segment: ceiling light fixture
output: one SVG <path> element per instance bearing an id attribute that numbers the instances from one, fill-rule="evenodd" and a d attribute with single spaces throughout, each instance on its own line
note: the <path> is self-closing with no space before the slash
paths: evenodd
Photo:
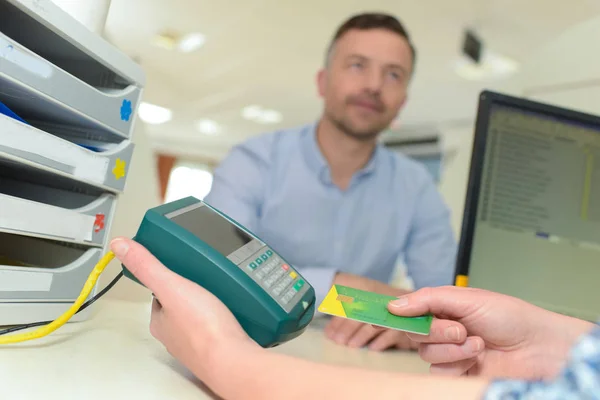
<path id="1" fill-rule="evenodd" d="M 282 118 L 281 114 L 278 112 L 274 110 L 264 110 L 262 114 L 259 116 L 257 120 L 262 123 L 269 124 L 273 124 L 281 122 Z"/>
<path id="2" fill-rule="evenodd" d="M 265 109 L 260 106 L 256 105 L 246 106 L 242 111 L 243 118 L 259 123 L 266 124 L 275 124 L 281 122 L 283 118 L 281 114 L 278 111 L 270 109 Z"/>
<path id="3" fill-rule="evenodd" d="M 142 102 L 139 107 L 138 112 L 140 119 L 144 122 L 155 125 L 166 123 L 172 119 L 172 110 L 152 104 L 144 102 Z"/>
<path id="4" fill-rule="evenodd" d="M 215 135 L 221 132 L 220 126 L 215 122 L 215 121 L 207 119 L 203 119 L 196 122 L 196 129 L 200 132 L 206 135 Z"/>
<path id="5" fill-rule="evenodd" d="M 162 33 L 155 35 L 152 40 L 152 45 L 171 51 L 176 47 L 177 41 L 177 35 L 171 32 L 162 32 Z"/>
<path id="6" fill-rule="evenodd" d="M 206 38 L 203 34 L 199 33 L 191 33 L 186 35 L 185 35 L 179 39 L 177 46 L 178 50 L 185 53 L 189 53 L 197 50 L 203 46 L 206 40 Z"/>
<path id="7" fill-rule="evenodd" d="M 242 111 L 242 116 L 246 119 L 250 120 L 254 120 L 260 117 L 262 110 L 260 106 L 256 105 L 246 106 Z"/>
<path id="8" fill-rule="evenodd" d="M 153 37 L 152 41 L 153 45 L 170 51 L 177 50 L 183 53 L 189 53 L 197 50 L 205 44 L 206 40 L 206 36 L 198 32 L 190 33 L 184 35 L 171 31 L 163 31 Z"/>
<path id="9" fill-rule="evenodd" d="M 517 62 L 507 57 L 496 54 L 489 51 L 485 51 L 481 58 L 481 62 L 477 63 L 463 56 L 454 63 L 454 71 L 462 78 L 473 81 L 479 81 L 487 79 L 496 79 L 506 77 L 516 72 L 519 66 Z"/>

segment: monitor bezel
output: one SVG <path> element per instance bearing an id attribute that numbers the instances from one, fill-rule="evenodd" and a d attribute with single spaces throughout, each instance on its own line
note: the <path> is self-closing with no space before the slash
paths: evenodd
<path id="1" fill-rule="evenodd" d="M 528 99 L 513 96 L 493 91 L 485 90 L 480 93 L 475 124 L 469 174 L 463 210 L 463 216 L 458 250 L 456 259 L 454 279 L 455 285 L 459 276 L 469 276 L 473 242 L 477 217 L 477 212 L 479 204 L 479 196 L 481 187 L 487 140 L 490 112 L 493 105 L 498 105 L 516 108 L 526 111 L 547 115 L 554 118 L 567 120 L 586 125 L 597 125 L 600 131 L 600 117 L 590 114 Z"/>

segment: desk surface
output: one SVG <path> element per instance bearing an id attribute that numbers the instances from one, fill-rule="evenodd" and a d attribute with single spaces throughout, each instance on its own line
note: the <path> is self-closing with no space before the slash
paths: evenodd
<path id="1" fill-rule="evenodd" d="M 150 334 L 148 330 L 150 303 L 105 299 L 99 301 L 90 320 L 65 326 L 48 337 L 15 345 L 0 347 L 0 374 L 2 398 L 61 400 L 80 399 L 93 400 L 118 399 L 179 400 L 213 398 L 208 391 L 184 368 L 180 366 Z M 325 363 L 358 366 L 366 368 L 410 372 L 428 372 L 428 365 L 420 360 L 416 353 L 398 352 L 373 353 L 363 349 L 350 349 L 337 345 L 325 339 L 319 326 L 313 326 L 296 340 L 270 350 Z"/>

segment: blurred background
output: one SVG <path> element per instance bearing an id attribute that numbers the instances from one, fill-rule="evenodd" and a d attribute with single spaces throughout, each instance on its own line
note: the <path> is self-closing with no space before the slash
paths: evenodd
<path id="1" fill-rule="evenodd" d="M 315 84 L 317 70 L 322 66 L 326 47 L 339 24 L 352 14 L 365 11 L 381 11 L 396 15 L 409 30 L 418 52 L 415 80 L 411 84 L 407 106 L 382 138 L 387 145 L 424 163 L 437 181 L 441 192 L 452 211 L 452 224 L 458 236 L 460 232 L 478 95 L 482 89 L 491 89 L 600 114 L 600 56 L 597 49 L 600 30 L 600 0 L 575 0 L 571 2 L 556 0 L 465 0 L 375 1 L 341 0 L 290 2 L 270 0 L 88 0 L 84 1 L 54 0 L 58 5 L 134 59 L 144 68 L 147 80 L 134 139 L 136 148 L 127 188 L 121 199 L 113 233 L 132 235 L 146 209 L 158 203 L 190 195 L 202 198 L 210 191 L 213 169 L 234 145 L 252 136 L 313 121 L 319 117 L 321 106 Z"/>

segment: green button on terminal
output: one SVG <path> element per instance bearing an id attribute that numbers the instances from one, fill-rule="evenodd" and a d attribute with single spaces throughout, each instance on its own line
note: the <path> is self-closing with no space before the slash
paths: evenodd
<path id="1" fill-rule="evenodd" d="M 305 282 L 301 279 L 294 285 L 294 289 L 297 291 L 298 291 L 304 286 Z"/>

